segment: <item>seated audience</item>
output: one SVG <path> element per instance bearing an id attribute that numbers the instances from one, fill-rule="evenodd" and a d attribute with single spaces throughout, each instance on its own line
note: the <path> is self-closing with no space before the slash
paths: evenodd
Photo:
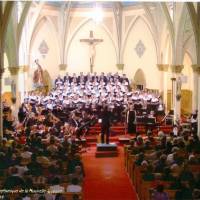
<path id="1" fill-rule="evenodd" d="M 71 182 L 72 183 L 68 185 L 67 188 L 67 192 L 71 192 L 78 193 L 82 191 L 82 188 L 79 184 L 78 186 L 79 183 L 77 178 L 73 178 Z"/>

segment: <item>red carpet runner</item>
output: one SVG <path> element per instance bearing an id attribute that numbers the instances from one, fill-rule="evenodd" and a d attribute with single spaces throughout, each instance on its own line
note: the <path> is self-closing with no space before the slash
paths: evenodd
<path id="1" fill-rule="evenodd" d="M 124 166 L 124 156 L 122 147 L 118 147 L 119 149 L 119 156 L 110 158 L 95 158 L 95 153 L 96 147 L 91 147 L 89 151 L 83 154 L 83 160 L 86 174 L 84 186 L 84 200 L 137 200 L 136 193 L 125 171 Z"/>

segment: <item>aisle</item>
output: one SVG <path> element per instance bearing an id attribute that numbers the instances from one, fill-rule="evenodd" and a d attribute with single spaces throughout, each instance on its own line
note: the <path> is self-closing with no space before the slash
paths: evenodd
<path id="1" fill-rule="evenodd" d="M 83 154 L 83 160 L 86 174 L 84 186 L 84 200 L 136 200 L 137 198 L 133 188 L 126 173 L 124 169 L 124 161 L 123 163 L 124 156 L 122 147 L 118 147 L 119 149 L 119 156 L 111 158 L 95 158 L 95 147 L 92 147 L 88 152 Z"/>

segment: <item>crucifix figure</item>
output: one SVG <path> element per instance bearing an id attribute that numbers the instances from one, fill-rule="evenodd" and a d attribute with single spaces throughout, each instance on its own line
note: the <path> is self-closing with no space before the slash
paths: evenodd
<path id="1" fill-rule="evenodd" d="M 96 53 L 95 51 L 95 47 L 98 43 L 103 42 L 103 39 L 95 39 L 93 35 L 93 31 L 90 31 L 90 35 L 88 39 L 80 39 L 80 42 L 85 42 L 89 45 L 90 51 L 90 72 L 93 73 L 94 61 Z"/>

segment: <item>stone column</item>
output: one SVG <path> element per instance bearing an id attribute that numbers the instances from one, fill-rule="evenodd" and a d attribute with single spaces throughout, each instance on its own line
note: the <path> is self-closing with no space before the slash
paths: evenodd
<path id="1" fill-rule="evenodd" d="M 4 71 L 4 68 L 0 68 L 0 136 L 2 139 L 3 135 L 3 113 L 2 98 L 2 79 Z"/>
<path id="2" fill-rule="evenodd" d="M 64 76 L 66 72 L 67 66 L 66 64 L 60 64 L 59 67 L 59 74 L 62 76 Z"/>
<path id="3" fill-rule="evenodd" d="M 20 98 L 19 91 L 18 79 L 18 75 L 20 68 L 21 67 L 10 67 L 7 69 L 9 69 L 11 76 L 11 92 L 12 98 L 11 96 L 12 100 L 11 98 L 13 104 L 12 107 L 13 114 L 16 118 L 17 116 L 17 111 L 20 104 L 20 101 L 19 96 Z M 23 82 L 22 84 L 24 84 Z"/>
<path id="4" fill-rule="evenodd" d="M 163 95 L 163 102 L 165 105 L 166 108 L 167 106 L 167 89 L 168 91 L 167 84 L 167 78 L 169 65 L 167 64 L 157 64 L 158 70 L 159 70 L 161 74 L 160 82 L 161 88 L 160 86 L 161 91 L 160 91 Z"/>
<path id="5" fill-rule="evenodd" d="M 197 110 L 198 106 L 198 71 L 200 66 L 199 66 L 196 64 L 195 64 L 191 66 L 193 70 L 193 82 L 194 86 L 192 96 L 192 107 L 193 111 L 196 110 Z"/>
<path id="6" fill-rule="evenodd" d="M 20 100 L 21 99 L 20 103 L 22 103 L 24 101 L 25 93 L 26 92 L 28 91 L 28 83 L 29 85 L 28 81 L 28 77 L 27 74 L 28 76 L 29 66 L 27 65 L 22 65 L 24 66 L 20 66 L 19 74 L 18 79 L 21 81 L 19 82 L 23 81 L 22 86 L 23 87 L 19 88 L 20 92 L 20 98 L 21 96 Z"/>
<path id="7" fill-rule="evenodd" d="M 171 65 L 171 69 L 173 74 L 174 81 L 174 85 L 173 87 L 174 89 L 172 94 L 173 102 L 174 117 L 174 121 L 179 120 L 181 115 L 181 85 L 180 74 L 184 66 L 182 65 Z"/>
<path id="8" fill-rule="evenodd" d="M 176 83 L 176 78 L 172 77 L 174 78 L 171 78 L 171 84 L 172 82 L 171 89 L 171 110 L 174 110 L 175 98 Z"/>

